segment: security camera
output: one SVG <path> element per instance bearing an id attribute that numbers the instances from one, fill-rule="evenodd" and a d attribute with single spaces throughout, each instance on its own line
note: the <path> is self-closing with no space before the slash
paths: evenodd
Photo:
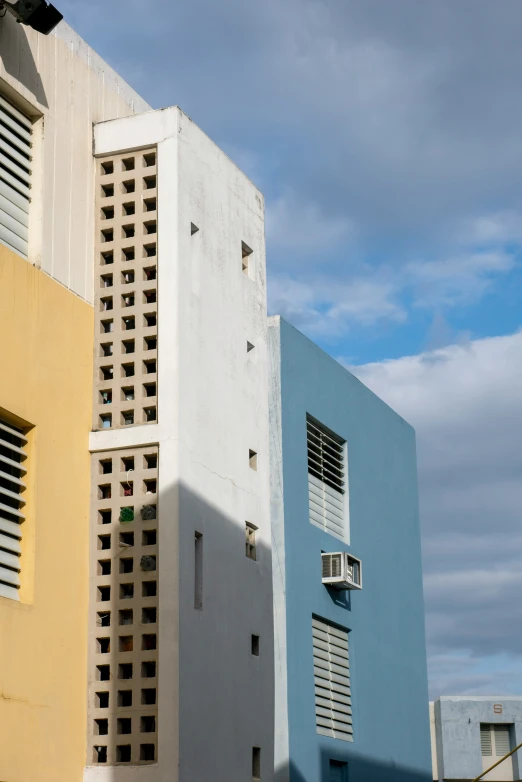
<path id="1" fill-rule="evenodd" d="M 14 16 L 18 23 L 26 24 L 44 35 L 48 35 L 63 18 L 63 15 L 51 4 L 44 0 L 0 0 L 0 8 L 10 12 Z"/>

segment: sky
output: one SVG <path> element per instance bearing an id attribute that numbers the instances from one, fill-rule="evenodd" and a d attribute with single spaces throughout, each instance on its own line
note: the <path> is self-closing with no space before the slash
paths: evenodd
<path id="1" fill-rule="evenodd" d="M 131 0 L 59 0 L 66 19 L 154 108 L 177 104 L 223 148 L 265 194 L 270 313 L 279 313 L 349 368 L 415 427 L 417 434 L 431 697 L 443 694 L 522 694 L 522 412 L 522 99 L 522 7 L 519 0 L 392 0 L 266 0 L 260 4 L 235 0 L 158 0 L 152 4 Z"/>

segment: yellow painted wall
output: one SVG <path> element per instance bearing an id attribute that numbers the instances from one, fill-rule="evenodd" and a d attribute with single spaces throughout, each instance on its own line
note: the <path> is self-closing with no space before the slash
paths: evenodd
<path id="1" fill-rule="evenodd" d="M 23 526 L 21 603 L 0 597 L 0 781 L 10 782 L 81 782 L 85 760 L 88 575 L 88 528 L 90 492 L 88 437 L 91 425 L 92 383 L 93 308 L 42 272 L 0 245 L 0 414 L 6 411 L 34 426 L 29 435 L 27 518 Z"/>

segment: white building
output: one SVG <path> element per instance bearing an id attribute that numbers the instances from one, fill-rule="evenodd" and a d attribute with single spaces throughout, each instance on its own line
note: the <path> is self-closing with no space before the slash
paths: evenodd
<path id="1" fill-rule="evenodd" d="M 95 353 L 93 472 L 91 627 L 90 635 L 88 779 L 127 779 L 127 770 L 100 777 L 101 765 L 143 765 L 139 779 L 164 779 L 179 767 L 179 780 L 243 780 L 260 767 L 264 779 L 270 779 L 273 754 L 273 659 L 268 460 L 267 339 L 263 198 L 254 186 L 181 110 L 176 107 L 98 124 L 95 128 L 96 184 Z M 134 625 L 151 608 L 151 626 L 124 646 L 131 629 L 114 631 L 111 679 L 105 687 L 98 678 L 107 653 L 100 647 L 99 590 L 107 585 L 112 591 L 103 609 L 121 617 L 132 604 Z M 131 544 L 135 560 L 106 575 L 100 568 L 100 533 L 111 535 L 112 555 L 118 558 L 116 534 L 137 525 Z M 116 671 L 127 663 L 133 664 L 132 704 L 122 701 Z M 120 485 L 134 489 L 134 521 L 125 522 L 120 509 L 133 501 L 121 497 Z M 103 495 L 103 463 L 112 458 L 111 503 Z M 152 595 L 145 591 L 156 565 L 148 560 L 157 555 L 158 579 Z M 157 686 L 157 703 L 144 704 L 144 690 Z M 147 662 L 157 665 L 157 676 L 147 680 Z M 130 734 L 120 733 L 121 719 L 129 719 Z M 108 692 L 109 705 L 100 704 L 99 692 Z M 101 524 L 105 510 L 113 511 L 106 527 Z M 143 734 L 144 717 L 150 717 L 150 733 Z M 134 581 L 130 600 L 121 590 Z M 157 471 L 147 461 L 158 452 Z M 143 504 L 152 511 L 138 516 Z M 150 633 L 158 633 L 147 648 Z"/>

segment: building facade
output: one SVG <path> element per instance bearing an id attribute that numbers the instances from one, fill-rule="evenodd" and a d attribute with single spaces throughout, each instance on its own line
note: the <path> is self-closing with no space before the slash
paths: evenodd
<path id="1" fill-rule="evenodd" d="M 511 696 L 442 696 L 430 704 L 430 717 L 433 775 L 433 780 L 471 780 L 494 764 L 522 742 L 522 699 Z M 518 751 L 483 776 L 484 782 L 508 782 L 521 779 L 522 752 Z"/>
<path id="2" fill-rule="evenodd" d="M 0 235 L 1 309 L 3 382 L 0 391 L 0 633 L 10 642 L 1 644 L 0 778 L 13 782 L 58 780 L 215 780 L 272 779 L 273 762 L 273 647 L 268 418 L 267 338 L 263 196 L 236 167 L 177 107 L 154 112 L 63 23 L 48 38 L 21 27 L 8 15 L 0 20 Z"/>
<path id="3" fill-rule="evenodd" d="M 271 461 L 276 679 L 276 720 L 275 777 L 278 782 L 424 782 L 431 778 L 424 621 L 414 433 L 410 426 L 340 365 L 282 319 L 269 318 L 269 339 L 271 366 Z M 322 553 L 347 552 L 362 561 L 362 589 L 340 590 L 322 584 Z"/>
<path id="4" fill-rule="evenodd" d="M 0 309 L 2 380 L 0 387 L 0 633 L 6 641 L 0 645 L 0 779 L 10 782 L 241 782 L 246 779 L 267 782 L 359 782 L 380 779 L 419 782 L 430 778 L 423 613 L 413 430 L 350 374 L 281 319 L 267 319 L 263 197 L 254 185 L 177 106 L 154 111 L 63 23 L 46 38 L 6 17 L 0 18 Z M 338 554 L 362 589 L 347 591 L 324 585 L 324 555 Z"/>
<path id="5" fill-rule="evenodd" d="M 63 23 L 47 38 L 21 26 L 8 14 L 0 20 L 0 316 L 2 375 L 0 385 L 0 731 L 2 735 L 0 778 L 7 780 L 81 780 L 85 763 L 87 720 L 87 637 L 90 479 L 89 470 L 89 433 L 91 428 L 94 327 L 93 291 L 94 223 L 94 160 L 92 156 L 92 123 L 145 110 L 149 107 Z"/>

